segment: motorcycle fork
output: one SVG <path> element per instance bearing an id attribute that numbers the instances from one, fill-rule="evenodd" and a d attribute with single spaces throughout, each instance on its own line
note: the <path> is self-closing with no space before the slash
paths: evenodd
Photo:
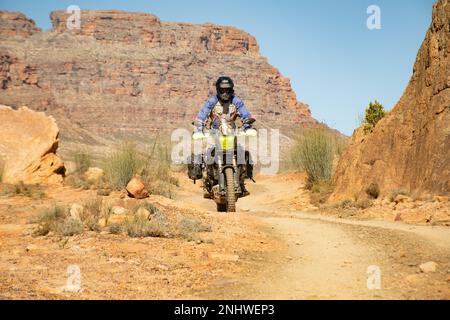
<path id="1" fill-rule="evenodd" d="M 232 167 L 234 172 L 234 186 L 235 190 L 234 191 L 238 193 L 241 193 L 239 174 L 240 174 L 237 163 L 236 155 L 233 153 L 234 154 L 227 153 L 223 153 L 219 155 L 218 159 L 219 181 L 220 190 L 223 195 L 225 195 L 226 191 L 226 186 L 224 170 L 227 167 Z M 232 160 L 230 166 L 228 159 L 231 158 Z M 225 159 L 225 164 L 224 162 Z"/>

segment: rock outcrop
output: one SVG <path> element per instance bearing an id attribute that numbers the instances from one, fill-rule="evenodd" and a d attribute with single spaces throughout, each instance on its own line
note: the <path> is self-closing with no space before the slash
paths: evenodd
<path id="1" fill-rule="evenodd" d="M 353 135 L 349 146 L 340 159 L 334 178 L 336 189 L 330 200 L 349 198 L 362 193 L 372 183 L 378 184 L 383 196 L 394 190 L 398 189 L 435 194 L 450 194 L 450 0 L 439 0 L 434 6 L 431 26 L 417 56 L 412 77 L 401 99 L 389 114 L 378 123 L 371 134 L 364 134 L 363 129 L 357 129 Z"/>
<path id="2" fill-rule="evenodd" d="M 28 184 L 46 183 L 50 184 L 62 182 L 65 171 L 64 165 L 56 154 L 58 146 L 58 139 L 59 131 L 54 119 L 45 115 L 44 113 L 32 111 L 26 107 L 22 107 L 16 110 L 6 106 L 0 105 L 0 155 L 5 161 L 3 170 L 2 182 L 15 184 L 21 182 Z"/>
<path id="3" fill-rule="evenodd" d="M 179 127 L 191 128 L 190 124 L 203 103 L 214 91 L 214 83 L 219 75 L 226 74 L 234 78 L 237 86 L 237 93 L 246 103 L 261 125 L 281 129 L 287 134 L 300 125 L 312 126 L 318 124 L 311 116 L 309 106 L 298 101 L 288 79 L 284 77 L 260 55 L 258 45 L 254 37 L 236 28 L 205 24 L 201 25 L 161 22 L 158 17 L 150 14 L 115 11 L 81 11 L 81 29 L 68 30 L 66 23 L 69 15 L 61 10 L 51 13 L 53 30 L 46 32 L 38 32 L 26 38 L 11 35 L 10 29 L 0 29 L 0 34 L 9 34 L 0 44 L 0 76 L 1 86 L 0 103 L 16 106 L 24 104 L 54 116 L 60 125 L 63 139 L 87 142 L 98 137 L 107 137 L 129 135 L 145 135 Z M 0 25 L 12 26 L 10 14 L 2 13 Z M 17 27 L 17 34 L 23 29 Z"/>
<path id="4" fill-rule="evenodd" d="M 27 37 L 41 31 L 36 26 L 33 20 L 27 19 L 25 15 L 21 13 L 17 12 L 8 12 L 0 11 L 0 39 L 4 40 L 10 37 Z"/>

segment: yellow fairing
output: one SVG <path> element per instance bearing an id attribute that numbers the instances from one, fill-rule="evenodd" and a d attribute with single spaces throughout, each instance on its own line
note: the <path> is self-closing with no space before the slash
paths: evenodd
<path id="1" fill-rule="evenodd" d="M 233 136 L 222 136 L 221 135 L 220 140 L 221 149 L 225 151 L 229 150 L 233 150 L 234 149 L 234 145 L 235 137 Z"/>

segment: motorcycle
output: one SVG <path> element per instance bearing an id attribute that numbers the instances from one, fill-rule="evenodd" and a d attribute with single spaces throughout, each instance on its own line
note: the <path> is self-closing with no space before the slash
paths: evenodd
<path id="1" fill-rule="evenodd" d="M 238 156 L 238 152 L 243 152 L 237 142 L 239 136 L 250 137 L 255 137 L 257 134 L 256 130 L 252 129 L 244 131 L 242 127 L 237 129 L 232 128 L 226 120 L 222 119 L 219 129 L 214 131 L 215 143 L 215 147 L 211 148 L 206 156 L 202 154 L 201 159 L 197 159 L 198 164 L 200 161 L 200 167 L 197 166 L 197 173 L 193 173 L 195 169 L 192 163 L 188 171 L 191 179 L 196 180 L 195 178 L 203 179 L 203 186 L 205 190 L 205 198 L 214 200 L 217 206 L 217 212 L 236 212 L 236 203 L 238 199 L 249 195 L 244 186 L 244 180 L 247 178 L 255 182 L 253 178 L 253 170 L 249 153 L 245 150 L 245 163 L 239 163 L 240 156 Z M 254 123 L 256 120 L 251 118 L 243 121 L 243 125 L 249 125 Z M 211 135 L 209 131 L 205 134 L 201 135 L 200 139 L 208 139 Z"/>

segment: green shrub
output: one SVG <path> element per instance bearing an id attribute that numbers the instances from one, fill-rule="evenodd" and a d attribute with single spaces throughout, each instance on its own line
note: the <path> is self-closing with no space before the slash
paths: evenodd
<path id="1" fill-rule="evenodd" d="M 121 188 L 125 188 L 128 183 L 132 178 L 138 171 L 142 164 L 142 158 L 137 150 L 136 146 L 131 143 L 125 143 L 120 146 L 118 150 L 111 155 L 106 161 L 104 166 L 105 172 L 106 177 L 109 182 L 111 186 L 121 189 Z"/>
<path id="2" fill-rule="evenodd" d="M 83 224 L 79 219 L 71 218 L 73 217 L 68 217 L 63 220 L 58 222 L 56 225 L 56 230 L 55 230 L 59 235 L 64 236 L 71 236 L 82 233 L 83 231 Z"/>
<path id="3" fill-rule="evenodd" d="M 42 188 L 39 184 L 29 185 L 25 185 L 22 181 L 14 185 L 14 192 L 12 192 L 16 195 L 20 195 L 28 197 L 34 200 L 39 200 L 45 197 L 45 193 L 42 189 Z"/>
<path id="4" fill-rule="evenodd" d="M 141 171 L 141 176 L 145 185 L 146 185 L 151 194 L 163 196 L 169 198 L 173 198 L 173 186 L 179 186 L 179 183 L 177 179 L 172 177 L 170 173 L 171 165 L 171 161 L 167 146 L 163 146 L 155 142 L 151 149 L 148 153 L 145 160 L 145 164 Z"/>
<path id="5" fill-rule="evenodd" d="M 368 196 L 374 199 L 376 199 L 379 197 L 380 193 L 380 189 L 378 184 L 376 183 L 371 183 L 366 189 L 365 191 Z"/>
<path id="6" fill-rule="evenodd" d="M 86 151 L 76 151 L 73 155 L 74 160 L 75 164 L 75 172 L 81 174 L 85 173 L 89 168 L 91 165 L 92 160 L 90 154 Z"/>
<path id="7" fill-rule="evenodd" d="M 339 202 L 334 205 L 336 208 L 347 209 L 348 209 L 354 206 L 354 201 L 353 201 L 350 199 L 345 199 Z"/>
<path id="8" fill-rule="evenodd" d="M 85 180 L 83 176 L 82 175 L 77 173 L 73 173 L 64 179 L 65 184 L 71 186 L 75 188 L 80 188 L 84 190 L 88 190 L 91 188 L 92 184 L 91 182 Z"/>
<path id="9" fill-rule="evenodd" d="M 370 102 L 369 105 L 365 111 L 364 124 L 364 130 L 366 133 L 371 132 L 378 122 L 380 120 L 384 117 L 386 113 L 383 106 L 376 100 L 374 101 L 376 102 Z"/>
<path id="10" fill-rule="evenodd" d="M 324 129 L 311 129 L 299 136 L 296 141 L 291 152 L 291 162 L 294 168 L 306 172 L 308 179 L 307 187 L 311 189 L 314 184 L 323 182 L 327 183 L 331 180 L 333 160 L 337 152 L 341 150 L 340 144 L 335 136 Z"/>
<path id="11" fill-rule="evenodd" d="M 133 217 L 128 219 L 123 225 L 124 230 L 129 236 L 134 238 L 143 237 L 166 237 L 167 233 L 166 227 L 161 223 L 155 219 L 149 220 L 139 215 L 134 215 Z"/>
<path id="12" fill-rule="evenodd" d="M 69 215 L 67 207 L 56 205 L 52 206 L 39 213 L 34 217 L 32 218 L 31 223 L 37 223 L 38 225 L 37 229 L 34 232 L 35 235 L 43 236 L 47 235 L 51 231 L 57 231 L 60 225 Z"/>
<path id="13" fill-rule="evenodd" d="M 86 200 L 83 204 L 83 211 L 80 217 L 83 224 L 91 231 L 100 231 L 99 220 L 103 215 L 102 208 L 102 199 L 98 197 L 92 199 Z"/>
<path id="14" fill-rule="evenodd" d="M 179 221 L 178 226 L 179 233 L 183 236 L 187 236 L 193 233 L 206 232 L 211 232 L 211 226 L 203 223 L 195 219 L 191 218 L 184 218 Z"/>
<path id="15" fill-rule="evenodd" d="M 118 234 L 122 233 L 122 229 L 123 229 L 121 224 L 113 224 L 109 226 L 109 232 L 112 234 Z"/>

